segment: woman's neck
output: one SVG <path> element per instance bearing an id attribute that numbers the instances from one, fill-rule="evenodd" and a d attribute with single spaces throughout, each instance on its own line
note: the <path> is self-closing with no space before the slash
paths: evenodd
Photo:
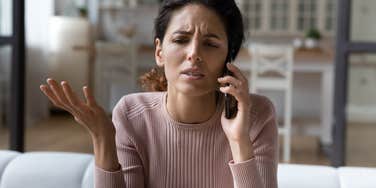
<path id="1" fill-rule="evenodd" d="M 167 110 L 172 117 L 174 119 L 179 122 L 192 124 L 195 123 L 201 123 L 206 121 L 210 119 L 216 110 L 217 102 L 217 96 L 216 92 L 209 93 L 205 95 L 199 96 L 189 96 L 181 93 L 173 92 L 171 90 L 167 92 Z"/>

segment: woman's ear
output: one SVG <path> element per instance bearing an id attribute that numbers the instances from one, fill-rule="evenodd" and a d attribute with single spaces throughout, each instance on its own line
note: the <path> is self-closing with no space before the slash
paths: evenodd
<path id="1" fill-rule="evenodd" d="M 156 62 L 159 67 L 163 67 L 164 65 L 164 63 L 162 53 L 162 44 L 159 38 L 156 38 L 155 41 L 155 47 L 156 45 L 155 52 L 155 56 Z"/>

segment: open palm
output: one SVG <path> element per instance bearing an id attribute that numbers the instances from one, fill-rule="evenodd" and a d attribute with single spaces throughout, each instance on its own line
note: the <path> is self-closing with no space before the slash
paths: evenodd
<path id="1" fill-rule="evenodd" d="M 99 106 L 98 106 L 92 93 L 88 87 L 83 87 L 83 92 L 85 97 L 85 101 L 81 100 L 73 91 L 67 81 L 62 81 L 60 85 L 54 80 L 49 78 L 47 81 L 47 85 L 41 85 L 40 88 L 43 92 L 55 106 L 63 109 L 67 111 L 74 116 L 75 120 L 86 128 L 92 136 L 96 137 L 108 133 L 114 133 L 115 131 L 111 120 L 106 114 L 104 110 Z"/>

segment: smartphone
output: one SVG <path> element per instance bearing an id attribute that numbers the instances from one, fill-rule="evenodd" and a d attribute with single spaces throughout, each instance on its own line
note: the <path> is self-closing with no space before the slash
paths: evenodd
<path id="1" fill-rule="evenodd" d="M 230 119 L 236 115 L 237 111 L 237 102 L 235 98 L 231 95 L 226 93 L 224 94 L 225 98 L 225 117 L 228 119 Z M 226 64 L 228 63 L 226 62 L 232 63 L 234 58 L 235 58 L 235 53 L 233 49 L 231 49 L 230 53 L 231 53 L 227 59 L 226 60 L 225 66 L 224 69 L 224 76 L 227 75 L 228 75 L 232 76 L 233 74 L 228 70 Z M 228 83 L 227 85 L 229 85 Z"/>

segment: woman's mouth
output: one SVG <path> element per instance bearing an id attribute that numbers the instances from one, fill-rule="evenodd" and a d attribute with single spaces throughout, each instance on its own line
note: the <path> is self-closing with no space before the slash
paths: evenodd
<path id="1" fill-rule="evenodd" d="M 189 73 L 188 73 L 181 74 L 184 76 L 182 77 L 190 80 L 198 80 L 204 77 L 204 75 L 200 74 Z"/>
<path id="2" fill-rule="evenodd" d="M 190 68 L 192 69 L 187 69 L 181 72 L 181 73 L 183 77 L 184 78 L 190 80 L 198 80 L 203 78 L 204 76 L 205 78 L 205 75 L 196 69 Z"/>

